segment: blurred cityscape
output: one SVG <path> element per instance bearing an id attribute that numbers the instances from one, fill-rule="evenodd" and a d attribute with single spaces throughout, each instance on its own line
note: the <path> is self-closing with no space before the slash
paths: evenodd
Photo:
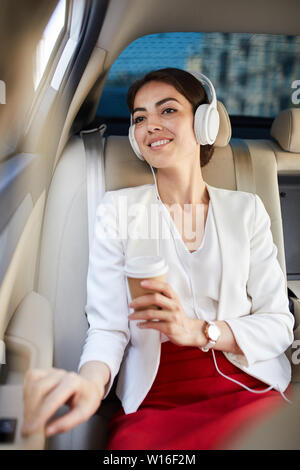
<path id="1" fill-rule="evenodd" d="M 267 35 L 225 34 L 203 34 L 203 49 L 201 55 L 201 63 L 196 62 L 196 66 L 201 67 L 204 74 L 208 74 L 218 90 L 218 98 L 224 103 L 231 114 L 269 117 L 274 116 L 281 110 L 292 106 L 291 97 L 293 90 L 291 86 L 294 80 L 300 79 L 300 37 Z M 188 57 L 188 65 L 192 66 L 195 61 L 199 61 L 199 56 Z"/>
<path id="2" fill-rule="evenodd" d="M 129 116 L 126 104 L 126 93 L 129 86 L 133 81 L 151 70 L 166 67 L 175 67 L 202 72 L 210 78 L 215 87 L 218 99 L 224 103 L 230 115 L 273 117 L 281 110 L 289 107 L 300 106 L 300 90 L 298 94 L 299 99 L 292 102 L 292 94 L 296 92 L 292 87 L 293 83 L 300 87 L 300 36 L 285 36 L 258 34 L 219 33 L 162 33 L 143 37 L 136 40 L 125 49 L 113 65 L 110 72 L 103 96 L 99 104 L 98 114 L 105 116 Z"/>

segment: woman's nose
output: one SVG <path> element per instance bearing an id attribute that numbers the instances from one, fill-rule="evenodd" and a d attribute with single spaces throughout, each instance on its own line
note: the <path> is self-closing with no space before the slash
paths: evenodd
<path id="1" fill-rule="evenodd" d="M 147 129 L 149 132 L 153 132 L 157 130 L 161 130 L 163 126 L 162 125 L 157 117 L 149 117 L 148 120 L 147 125 Z"/>

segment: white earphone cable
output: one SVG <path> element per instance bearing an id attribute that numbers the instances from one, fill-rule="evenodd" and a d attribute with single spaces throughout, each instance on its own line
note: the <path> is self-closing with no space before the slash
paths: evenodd
<path id="1" fill-rule="evenodd" d="M 212 354 L 216 370 L 222 376 L 226 379 L 239 385 L 245 389 L 252 393 L 259 394 L 265 393 L 276 387 L 276 385 L 271 385 L 265 389 L 261 390 L 254 390 L 250 388 L 244 384 L 228 376 L 221 372 L 217 364 L 214 350 L 212 348 Z M 170 224 L 169 219 L 167 222 L 173 239 L 176 252 L 179 260 L 186 274 L 189 281 L 191 291 L 193 300 L 193 304 L 195 315 L 197 311 L 196 309 L 195 296 L 193 287 L 192 282 L 189 275 L 184 263 L 181 258 L 177 250 L 177 246 L 176 242 L 174 238 L 173 229 Z M 151 169 L 154 179 L 155 184 L 155 188 L 157 199 L 160 202 L 161 206 L 160 206 L 164 216 L 165 220 L 167 220 L 164 214 L 163 205 L 158 192 L 157 183 L 154 171 L 151 165 L 149 165 Z M 285 395 L 280 389 L 279 391 L 284 400 L 291 404 L 292 403 Z M 159 248 L 159 254 L 161 254 Z"/>
<path id="2" fill-rule="evenodd" d="M 222 373 L 218 367 L 216 359 L 214 350 L 212 348 L 212 353 L 215 366 L 218 373 L 225 378 L 241 386 L 245 389 L 252 393 L 259 394 L 265 393 L 269 391 L 275 387 L 272 385 L 262 390 L 254 390 L 250 388 L 244 384 Z M 291 404 L 293 403 L 287 398 L 283 392 L 279 390 L 280 393 L 284 400 Z"/>

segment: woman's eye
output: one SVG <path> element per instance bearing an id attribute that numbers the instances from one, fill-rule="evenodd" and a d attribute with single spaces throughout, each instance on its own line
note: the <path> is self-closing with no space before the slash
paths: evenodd
<path id="1" fill-rule="evenodd" d="M 138 116 L 138 117 L 134 119 L 134 123 L 137 124 L 140 122 L 142 122 L 143 118 L 144 120 L 143 116 Z"/>
<path id="2" fill-rule="evenodd" d="M 165 109 L 164 109 L 163 113 L 171 113 L 176 112 L 176 109 L 172 108 L 167 108 Z"/>

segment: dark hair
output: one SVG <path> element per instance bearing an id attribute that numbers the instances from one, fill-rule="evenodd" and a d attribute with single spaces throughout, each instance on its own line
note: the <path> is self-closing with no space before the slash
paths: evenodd
<path id="1" fill-rule="evenodd" d="M 208 104 L 209 102 L 206 92 L 204 88 L 197 78 L 196 78 L 191 74 L 183 70 L 175 68 L 165 68 L 149 72 L 140 79 L 134 82 L 130 87 L 127 94 L 127 104 L 131 114 L 133 113 L 134 100 L 137 93 L 142 86 L 151 81 L 163 82 L 171 85 L 191 103 L 194 113 L 200 104 Z M 213 145 L 200 145 L 200 161 L 201 167 L 205 166 L 210 160 L 213 154 L 214 149 Z"/>

